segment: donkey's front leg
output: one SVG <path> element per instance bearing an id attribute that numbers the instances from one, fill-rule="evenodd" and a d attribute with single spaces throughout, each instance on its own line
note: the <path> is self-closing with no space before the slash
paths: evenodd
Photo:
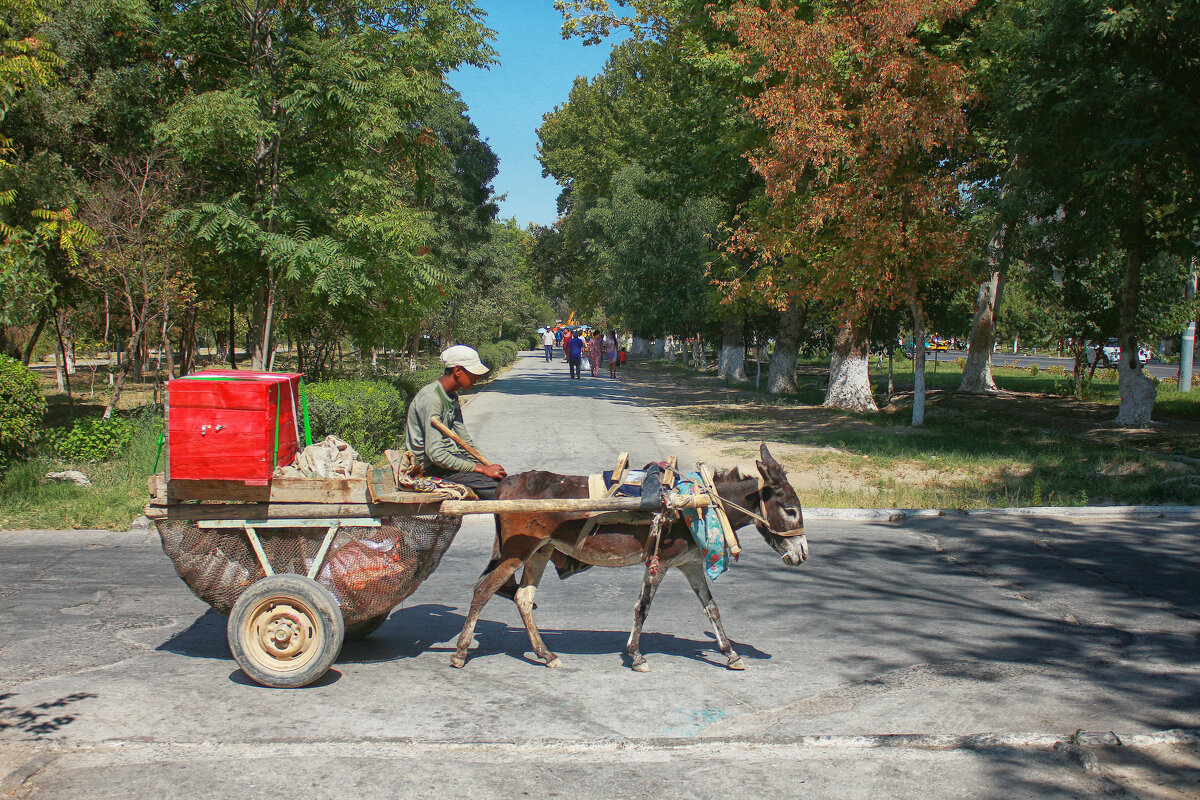
<path id="1" fill-rule="evenodd" d="M 451 666 L 462 669 L 466 662 L 466 655 L 472 641 L 476 625 L 483 608 L 495 593 L 497 589 L 509 579 L 522 564 L 523 558 L 510 556 L 502 559 L 490 572 L 486 572 L 477 580 L 470 609 L 457 642 L 456 652 L 450 659 Z"/>
<path id="2" fill-rule="evenodd" d="M 713 598 L 705 575 L 703 563 L 699 559 L 678 565 L 701 602 L 705 613 L 711 621 L 720 651 L 726 656 L 728 669 L 739 670 L 745 669 L 745 664 L 734 650 L 722 626 L 718 607 Z"/>
<path id="3" fill-rule="evenodd" d="M 549 668 L 562 668 L 562 663 L 558 656 L 547 648 L 533 618 L 534 597 L 543 572 L 554 549 L 552 540 L 548 539 L 526 562 L 519 587 L 516 593 L 515 601 L 527 631 L 534 652 Z"/>
<path id="4" fill-rule="evenodd" d="M 640 650 L 640 637 L 645 619 L 654 596 L 666 572 L 666 567 L 662 565 L 657 574 L 652 574 L 648 564 L 645 571 L 640 597 L 635 608 L 635 615 L 633 627 L 627 643 L 626 652 L 631 659 L 631 666 L 633 670 L 640 672 L 648 672 L 649 668 Z"/>

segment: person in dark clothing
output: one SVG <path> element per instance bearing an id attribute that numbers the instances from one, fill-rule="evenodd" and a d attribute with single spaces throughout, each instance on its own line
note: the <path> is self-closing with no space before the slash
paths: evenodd
<path id="1" fill-rule="evenodd" d="M 571 378 L 581 378 L 581 363 L 585 344 L 583 335 L 576 335 L 567 343 L 567 357 Z"/>

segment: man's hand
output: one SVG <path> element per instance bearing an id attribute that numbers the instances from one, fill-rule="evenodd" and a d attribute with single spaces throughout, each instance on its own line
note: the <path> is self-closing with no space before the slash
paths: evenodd
<path id="1" fill-rule="evenodd" d="M 478 464 L 474 467 L 474 471 L 488 476 L 497 480 L 501 480 L 507 477 L 507 473 L 501 464 L 487 464 L 489 465 Z"/>

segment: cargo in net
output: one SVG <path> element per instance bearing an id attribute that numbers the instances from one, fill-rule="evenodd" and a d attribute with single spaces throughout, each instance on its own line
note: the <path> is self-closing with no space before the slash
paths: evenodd
<path id="1" fill-rule="evenodd" d="M 378 527 L 339 527 L 316 579 L 330 590 L 340 605 L 347 626 L 384 615 L 410 595 L 436 567 L 462 525 L 462 516 L 426 515 L 382 518 Z M 157 520 L 163 548 L 183 580 L 197 596 L 223 615 L 228 615 L 242 592 L 265 575 L 244 530 L 233 528 L 201 528 L 196 521 Z M 265 556 L 274 571 L 308 574 L 327 531 L 323 528 L 273 528 L 258 530 Z"/>

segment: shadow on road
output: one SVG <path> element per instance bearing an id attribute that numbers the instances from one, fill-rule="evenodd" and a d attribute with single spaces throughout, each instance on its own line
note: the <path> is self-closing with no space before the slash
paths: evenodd
<path id="1" fill-rule="evenodd" d="M 346 663 L 384 662 L 419 655 L 427 651 L 452 653 L 465 617 L 446 605 L 427 604 L 399 609 L 372 636 L 360 641 L 345 643 L 339 661 Z M 553 630 L 541 628 L 543 640 L 552 651 L 564 655 L 619 655 L 624 652 L 628 631 Z M 475 643 L 469 654 L 471 659 L 492 655 L 507 655 L 517 659 L 531 661 L 526 655 L 531 650 L 524 627 L 481 619 L 476 628 Z M 724 666 L 724 660 L 711 639 L 699 640 L 686 639 L 667 634 L 648 632 L 643 634 L 641 649 L 649 657 L 657 654 L 677 656 Z M 749 645 L 734 642 L 735 649 L 745 658 L 761 660 L 771 659 L 771 655 Z"/>

